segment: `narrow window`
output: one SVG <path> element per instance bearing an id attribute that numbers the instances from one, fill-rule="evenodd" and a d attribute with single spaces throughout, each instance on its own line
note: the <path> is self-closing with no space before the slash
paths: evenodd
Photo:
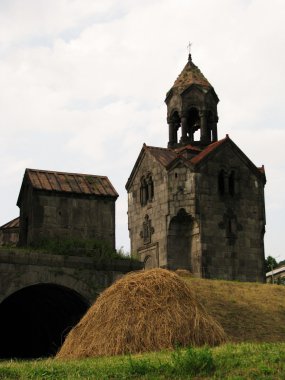
<path id="1" fill-rule="evenodd" d="M 232 196 L 236 195 L 235 194 L 235 172 L 232 170 L 229 176 L 229 194 Z"/>
<path id="2" fill-rule="evenodd" d="M 219 174 L 218 179 L 218 187 L 219 193 L 222 197 L 225 193 L 225 173 L 223 169 L 222 169 Z"/>
<path id="3" fill-rule="evenodd" d="M 140 196 L 140 201 L 142 206 L 144 206 L 147 202 L 147 186 L 146 181 L 144 177 L 141 178 Z"/>
<path id="4" fill-rule="evenodd" d="M 228 234 L 231 235 L 232 233 L 232 222 L 230 218 L 228 221 Z"/>
<path id="5" fill-rule="evenodd" d="M 153 200 L 154 192 L 153 181 L 151 176 L 149 176 L 148 179 L 148 200 L 151 201 Z"/>
<path id="6" fill-rule="evenodd" d="M 140 197 L 140 202 L 142 206 L 146 205 L 147 203 L 152 201 L 154 196 L 154 187 L 152 177 L 151 175 L 148 175 L 146 178 L 144 177 L 141 178 Z"/>

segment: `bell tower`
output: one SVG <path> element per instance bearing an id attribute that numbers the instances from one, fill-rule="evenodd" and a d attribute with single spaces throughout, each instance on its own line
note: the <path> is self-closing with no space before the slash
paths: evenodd
<path id="1" fill-rule="evenodd" d="M 189 54 L 188 61 L 184 68 L 174 83 L 172 87 L 168 92 L 165 100 L 167 107 L 167 122 L 169 126 L 169 137 L 168 148 L 174 148 L 187 145 L 189 144 L 201 146 L 202 148 L 218 140 L 217 129 L 218 116 L 217 113 L 217 105 L 219 100 L 212 86 L 204 76 L 197 66 L 192 61 L 191 53 Z"/>

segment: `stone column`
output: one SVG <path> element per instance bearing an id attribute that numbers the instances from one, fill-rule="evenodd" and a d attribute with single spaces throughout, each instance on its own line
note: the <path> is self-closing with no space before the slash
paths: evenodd
<path id="1" fill-rule="evenodd" d="M 170 147 L 174 146 L 175 140 L 175 127 L 174 123 L 169 121 L 168 123 L 169 127 L 169 138 L 168 147 Z M 177 138 L 176 139 L 177 141 Z"/>
<path id="2" fill-rule="evenodd" d="M 218 140 L 217 127 L 218 118 L 217 115 L 214 119 L 212 126 L 212 141 L 214 142 Z"/>
<path id="3" fill-rule="evenodd" d="M 179 140 L 183 143 L 187 142 L 187 119 L 184 115 L 181 119 L 182 129 L 182 133 L 181 140 Z"/>
<path id="4" fill-rule="evenodd" d="M 208 138 L 207 123 L 206 112 L 207 111 L 203 110 L 199 112 L 200 120 L 201 138 L 201 142 L 207 143 L 209 139 Z"/>

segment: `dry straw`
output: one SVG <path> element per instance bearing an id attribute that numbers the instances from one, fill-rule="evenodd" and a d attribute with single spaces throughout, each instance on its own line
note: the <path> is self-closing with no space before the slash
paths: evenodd
<path id="1" fill-rule="evenodd" d="M 204 309 L 197 301 L 188 285 L 175 273 L 162 269 L 154 269 L 146 271 L 132 273 L 123 277 L 103 292 L 79 323 L 71 330 L 56 358 L 77 358 L 145 352 L 191 345 L 199 346 L 206 344 L 211 346 L 223 343 L 226 337 L 222 328 L 213 318 L 208 315 Z"/>

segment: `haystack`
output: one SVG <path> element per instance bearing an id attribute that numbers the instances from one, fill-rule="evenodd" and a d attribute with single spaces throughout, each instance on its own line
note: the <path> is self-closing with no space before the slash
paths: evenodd
<path id="1" fill-rule="evenodd" d="M 226 338 L 222 327 L 208 315 L 204 309 L 197 301 L 188 285 L 175 273 L 162 269 L 154 269 L 146 271 L 137 272 L 126 275 L 104 291 L 82 319 L 70 332 L 56 358 L 77 358 L 145 352 L 191 345 L 199 346 L 206 344 L 212 346 L 224 342 Z"/>

